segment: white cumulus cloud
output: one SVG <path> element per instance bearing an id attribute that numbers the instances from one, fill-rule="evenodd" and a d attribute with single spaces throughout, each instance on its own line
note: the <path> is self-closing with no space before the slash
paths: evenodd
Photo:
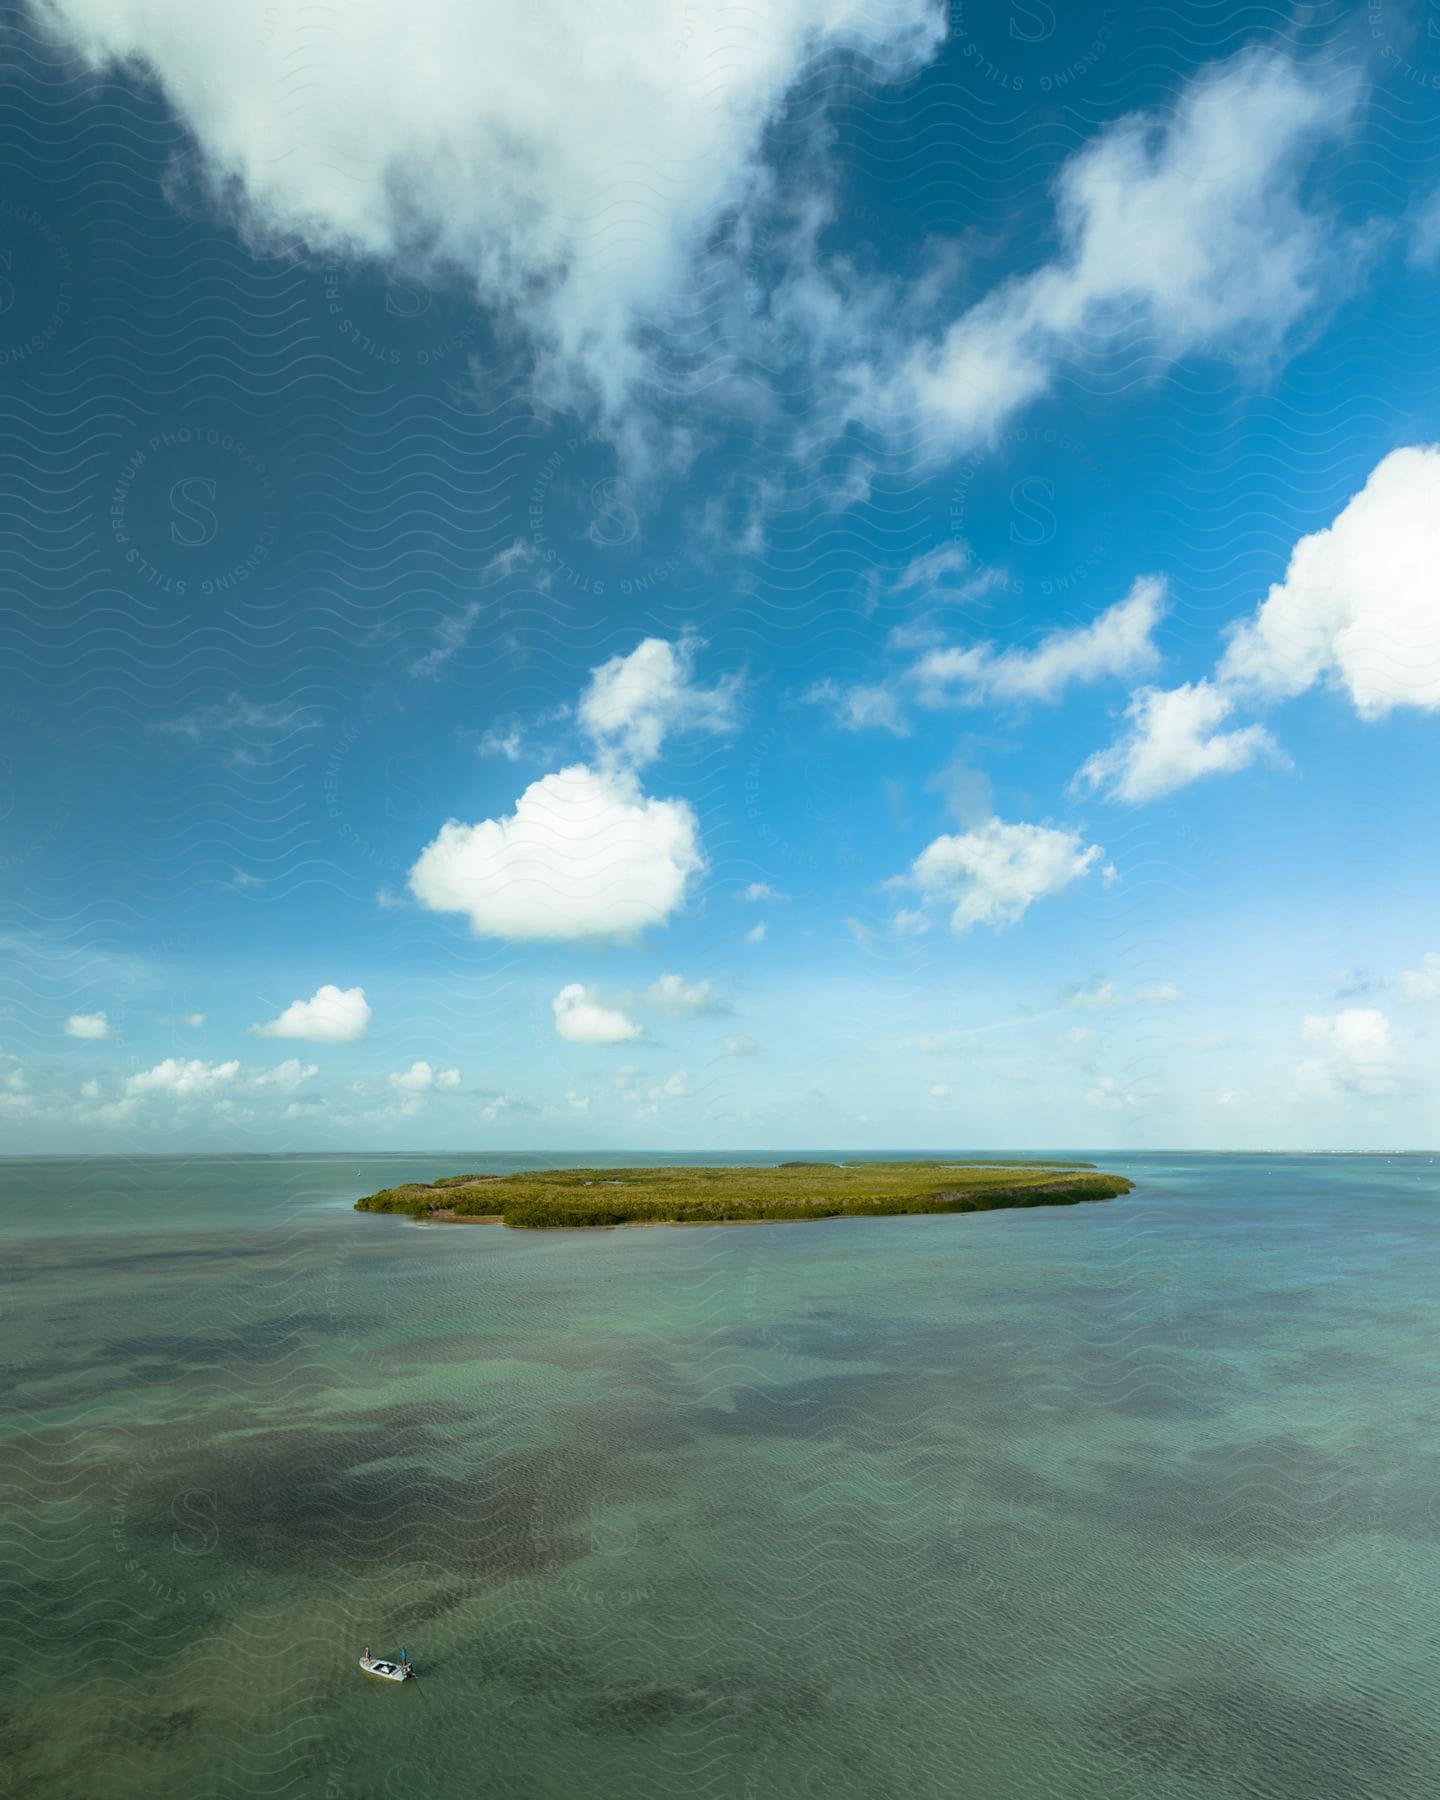
<path id="1" fill-rule="evenodd" d="M 88 1124 L 125 1125 L 146 1109 L 168 1103 L 172 1109 L 187 1116 L 205 1104 L 230 1117 L 246 1116 L 236 1110 L 247 1099 L 292 1100 L 283 1117 L 295 1116 L 293 1095 L 319 1072 L 316 1065 L 291 1058 L 268 1069 L 244 1069 L 237 1058 L 219 1062 L 170 1056 L 148 1069 L 127 1076 L 111 1098 L 106 1100 L 100 1082 L 86 1082 L 80 1096 L 91 1108 L 82 1115 Z"/>
<path id="2" fill-rule="evenodd" d="M 646 989 L 645 1000 L 651 1007 L 677 1014 L 713 1014 L 731 1011 L 730 1002 L 715 990 L 710 980 L 704 979 L 698 982 L 688 982 L 679 974 L 667 973 L 662 975 Z"/>
<path id="3" fill-rule="evenodd" d="M 64 1023 L 63 1030 L 66 1035 L 82 1039 L 97 1040 L 110 1038 L 116 1034 L 104 1010 L 90 1013 L 78 1013 L 70 1015 Z"/>
<path id="4" fill-rule="evenodd" d="M 1399 449 L 1386 456 L 1329 527 L 1298 540 L 1283 581 L 1273 586 L 1253 617 L 1234 629 L 1217 671 L 1220 681 L 1263 697 L 1289 698 L 1328 678 L 1342 688 L 1362 716 L 1375 718 L 1397 707 L 1440 708 L 1440 444 Z"/>
<path id="5" fill-rule="evenodd" d="M 462 1072 L 457 1068 L 437 1069 L 426 1060 L 418 1059 L 406 1070 L 391 1073 L 388 1077 L 388 1086 L 406 1094 L 413 1095 L 430 1092 L 434 1090 L 447 1091 L 459 1087 Z"/>
<path id="6" fill-rule="evenodd" d="M 1424 1003 L 1440 1001 L 1440 953 L 1431 952 L 1424 955 L 1416 969 L 1404 971 L 1399 975 L 1402 991 L 1407 999 Z"/>
<path id="7" fill-rule="evenodd" d="M 944 645 L 933 631 L 900 630 L 891 636 L 892 647 L 923 648 L 924 653 L 891 680 L 846 686 L 828 678 L 810 687 L 803 697 L 827 708 L 835 725 L 845 730 L 883 729 L 902 737 L 911 733 L 905 705 L 912 696 L 924 707 L 1058 701 L 1069 687 L 1115 677 L 1140 675 L 1154 668 L 1160 657 L 1152 636 L 1165 611 L 1165 584 L 1156 577 L 1141 577 L 1124 598 L 1097 614 L 1088 624 L 1052 630 L 1031 646 L 999 649 L 989 642 L 967 646 Z"/>
<path id="8" fill-rule="evenodd" d="M 1153 800 L 1206 776 L 1238 772 L 1261 760 L 1288 762 L 1264 725 L 1230 723 L 1242 702 L 1250 706 L 1293 698 L 1325 682 L 1344 692 L 1362 718 L 1376 719 L 1398 708 L 1440 709 L 1440 445 L 1409 447 L 1389 453 L 1330 525 L 1297 541 L 1284 576 L 1249 617 L 1232 626 L 1213 676 L 1167 690 L 1144 688 L 1134 695 L 1127 711 L 1128 729 L 1113 745 L 1090 756 L 1078 773 L 1076 782 L 1133 804 Z"/>
<path id="9" fill-rule="evenodd" d="M 1338 1090 L 1368 1098 L 1383 1098 L 1399 1092 L 1406 1084 L 1409 1070 L 1394 1042 L 1391 1022 L 1380 1009 L 1351 1007 L 1330 1015 L 1307 1015 L 1302 1026 L 1303 1042 L 1316 1048 L 1318 1054 L 1300 1066 L 1301 1081 L 1321 1098 Z"/>
<path id="10" fill-rule="evenodd" d="M 373 1014 L 361 986 L 343 990 L 332 984 L 324 984 L 307 1000 L 296 999 L 274 1019 L 248 1028 L 253 1035 L 271 1038 L 291 1038 L 317 1042 L 346 1043 L 358 1041 L 364 1037 Z"/>
<path id="11" fill-rule="evenodd" d="M 259 1093 L 273 1092 L 291 1094 L 318 1073 L 318 1065 L 291 1058 L 266 1070 L 259 1071 L 245 1078 L 243 1084 L 248 1091 Z"/>
<path id="12" fill-rule="evenodd" d="M 734 728 L 739 682 L 728 678 L 706 689 L 693 679 L 694 644 L 684 638 L 677 644 L 660 638 L 647 638 L 626 656 L 617 655 L 593 670 L 576 710 L 579 723 L 604 755 L 637 767 L 658 757 L 667 736 L 676 731 L 724 732 Z"/>
<path id="13" fill-rule="evenodd" d="M 567 1041 L 589 1045 L 612 1045 L 633 1040 L 642 1036 L 642 1027 L 619 1009 L 602 1003 L 596 996 L 594 990 L 578 983 L 571 983 L 562 988 L 552 1002 L 556 1033 Z"/>
<path id="14" fill-rule="evenodd" d="M 923 703 L 932 706 L 985 700 L 1054 702 L 1071 684 L 1088 683 L 1107 677 L 1142 674 L 1155 667 L 1159 656 L 1152 636 L 1164 612 L 1165 586 L 1157 577 L 1138 578 L 1125 598 L 1099 613 L 1088 625 L 1051 631 L 1032 648 L 1014 648 L 998 651 L 988 643 L 967 648 L 934 648 L 921 658 L 909 673 Z"/>
<path id="15" fill-rule="evenodd" d="M 240 1072 L 240 1064 L 235 1058 L 219 1064 L 208 1063 L 198 1059 L 183 1059 L 170 1057 L 150 1069 L 127 1077 L 123 1085 L 124 1094 L 133 1098 L 164 1094 L 185 1100 L 210 1096 L 234 1083 Z"/>
<path id="16" fill-rule="evenodd" d="M 922 851 L 902 881 L 919 889 L 926 898 L 951 906 L 950 923 L 958 933 L 980 924 L 1001 926 L 1017 922 L 1034 902 L 1058 893 L 1098 865 L 1104 853 L 1098 845 L 1085 846 L 1077 832 L 1032 823 L 1008 823 L 995 816 L 979 828 L 962 834 L 940 836 Z"/>
<path id="17" fill-rule="evenodd" d="M 682 903 L 689 882 L 704 866 L 695 814 L 684 801 L 648 798 L 629 771 L 576 765 L 541 778 L 523 791 L 512 814 L 474 824 L 448 821 L 410 869 L 409 886 L 416 899 L 431 910 L 464 914 L 478 935 L 514 939 L 628 938 L 666 921 Z"/>
<path id="18" fill-rule="evenodd" d="M 692 257 L 719 221 L 763 187 L 762 142 L 790 87 L 821 58 L 859 52 L 879 74 L 912 71 L 932 54 L 944 27 L 933 0 L 778 0 L 744 13 L 715 12 L 676 0 L 531 0 L 527 5 L 486 9 L 466 0 L 344 0 L 319 8 L 193 4 L 193 0 L 36 0 L 37 9 L 95 65 L 127 60 L 136 78 L 156 81 L 193 134 L 213 192 L 262 240 L 298 238 L 317 253 L 456 273 L 511 333 L 521 331 L 548 353 L 554 371 L 578 370 L 587 388 L 617 403 L 643 368 L 637 335 L 681 304 Z"/>
<path id="19" fill-rule="evenodd" d="M 1190 82 L 1166 114 L 1131 113 L 1105 129 L 1070 158 L 1059 175 L 1056 214 L 1062 249 L 1052 261 L 994 290 L 961 315 L 933 344 L 911 352 L 891 373 L 860 378 L 860 388 L 878 408 L 921 423 L 944 447 L 960 447 L 989 439 L 1017 409 L 1045 392 L 1063 365 L 1104 362 L 1123 348 L 1127 370 L 1167 364 L 1195 352 L 1250 361 L 1272 356 L 1302 319 L 1350 278 L 1360 246 L 1306 201 L 1305 177 L 1318 148 L 1345 131 L 1360 94 L 1351 72 L 1333 62 L 1302 65 L 1277 53 L 1251 51 L 1205 71 Z"/>
<path id="20" fill-rule="evenodd" d="M 1282 763 L 1287 760 L 1266 728 L 1252 724 L 1221 730 L 1234 711 L 1234 700 L 1210 681 L 1202 680 L 1168 690 L 1145 688 L 1133 697 L 1126 711 L 1130 729 L 1113 745 L 1090 756 L 1076 775 L 1077 785 L 1105 791 L 1109 796 L 1132 804 L 1156 799 L 1204 776 L 1237 772 L 1263 758 Z"/>

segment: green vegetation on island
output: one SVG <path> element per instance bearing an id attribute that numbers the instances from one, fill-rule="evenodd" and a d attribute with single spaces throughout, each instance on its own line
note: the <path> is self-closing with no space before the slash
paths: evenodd
<path id="1" fill-rule="evenodd" d="M 384 1190 L 356 1201 L 357 1210 L 406 1214 L 437 1223 L 489 1222 L 522 1228 L 604 1227 L 640 1224 L 715 1224 L 928 1213 L 954 1213 L 1104 1200 L 1130 1192 L 1131 1181 L 1076 1163 L 970 1163 L 918 1161 L 914 1162 L 790 1163 L 767 1166 L 664 1167 L 525 1171 L 503 1176 L 461 1175 Z"/>

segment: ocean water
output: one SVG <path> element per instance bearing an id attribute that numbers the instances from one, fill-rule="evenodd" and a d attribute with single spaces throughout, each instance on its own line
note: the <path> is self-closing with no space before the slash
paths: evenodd
<path id="1" fill-rule="evenodd" d="M 389 1182 L 517 1161 L 457 1156 L 6 1161 L 0 1170 L 0 1796 L 423 1797 L 910 1800 L 1431 1800 L 1440 1787 L 1440 1165 L 1426 1157 L 1105 1156 L 1139 1184 L 1127 1200 L 1064 1209 L 736 1228 L 533 1234 L 353 1214 L 352 1198 Z M 357 1655 L 408 1647 L 423 1679 L 395 1688 L 360 1676 Z"/>

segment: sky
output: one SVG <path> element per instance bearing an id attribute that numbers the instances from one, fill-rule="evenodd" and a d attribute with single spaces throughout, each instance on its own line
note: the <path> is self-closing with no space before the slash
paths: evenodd
<path id="1" fill-rule="evenodd" d="M 11 1153 L 361 1150 L 1431 1148 L 1440 1091 L 1440 15 L 1419 0 L 1171 11 L 1133 5 L 777 0 L 760 12 L 653 0 L 480 9 L 465 0 L 344 0 L 323 9 L 161 0 L 33 0 L 5 9 L 6 196 L 0 202 L 0 450 L 7 494 L 0 555 L 0 1150 Z"/>

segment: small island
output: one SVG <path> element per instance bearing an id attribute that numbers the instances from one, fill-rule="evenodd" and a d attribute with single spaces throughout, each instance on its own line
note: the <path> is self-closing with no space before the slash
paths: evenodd
<path id="1" fill-rule="evenodd" d="M 502 1176 L 460 1175 L 383 1190 L 356 1201 L 356 1210 L 406 1214 L 427 1224 L 498 1223 L 517 1228 L 600 1228 L 645 1224 L 704 1225 L 799 1221 L 848 1216 L 953 1213 L 1107 1200 L 1130 1192 L 1131 1181 L 1079 1163 L 965 1163 L 939 1160 L 907 1162 L 790 1162 L 765 1166 L 672 1166 L 524 1171 Z"/>

